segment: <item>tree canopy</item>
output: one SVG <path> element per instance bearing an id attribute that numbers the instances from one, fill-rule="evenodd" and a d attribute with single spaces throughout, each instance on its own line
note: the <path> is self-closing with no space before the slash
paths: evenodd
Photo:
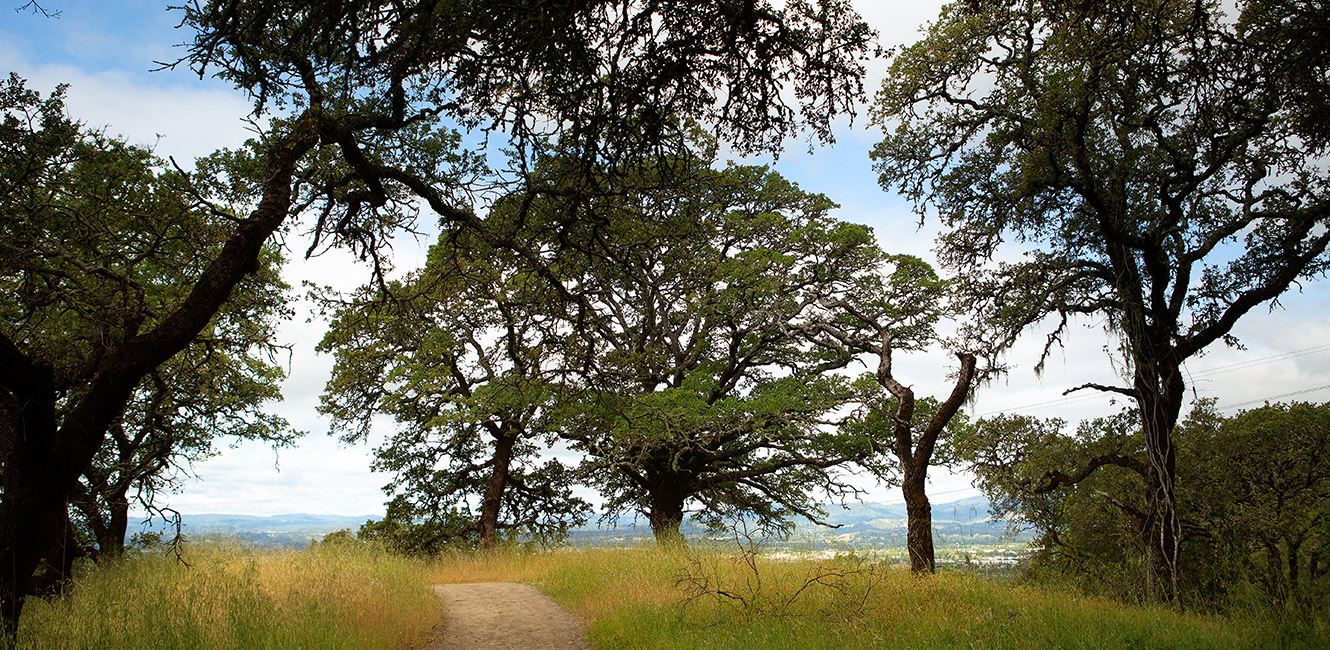
<path id="1" fill-rule="evenodd" d="M 6 415 L 59 427 L 72 418 L 104 369 L 100 363 L 125 341 L 154 328 L 186 297 L 189 281 L 215 256 L 234 218 L 223 201 L 212 202 L 180 172 L 169 170 L 148 151 L 72 122 L 64 112 L 62 88 L 43 99 L 12 74 L 4 86 L 3 157 L 0 161 L 0 313 L 5 317 L 0 333 L 8 390 L 3 401 Z M 102 553 L 115 554 L 123 547 L 131 488 L 144 506 L 152 507 L 151 494 L 169 478 L 168 469 L 210 453 L 214 438 L 226 435 L 288 443 L 294 435 L 284 420 L 260 412 L 264 403 L 281 397 L 276 386 L 284 374 L 275 363 L 272 335 L 278 319 L 285 314 L 286 285 L 278 278 L 281 256 L 271 247 L 262 253 L 259 272 L 237 286 L 236 295 L 181 351 L 133 386 L 125 410 L 105 425 L 110 441 L 71 479 L 73 523 L 90 533 Z M 27 497 L 19 464 L 42 462 L 24 454 L 26 429 L 5 427 L 0 443 L 6 505 Z M 53 552 L 54 538 L 34 555 L 70 559 L 82 552 L 62 536 L 63 548 Z M 56 562 L 41 581 L 61 580 L 69 568 Z"/>
<path id="2" fill-rule="evenodd" d="M 1323 602 L 1328 587 L 1326 517 L 1330 507 L 1330 464 L 1325 453 L 1330 406 L 1301 403 L 1268 405 L 1226 417 L 1215 410 L 1213 400 L 1200 400 L 1174 432 L 1179 452 L 1179 501 L 1186 548 L 1182 587 L 1193 600 L 1219 604 L 1251 588 L 1276 601 Z M 1148 486 L 1149 468 L 1142 460 L 1144 443 L 1139 416 L 1130 410 L 1079 424 L 1074 435 L 1065 434 L 1066 422 L 1005 415 L 979 421 L 961 436 L 960 455 L 971 462 L 997 513 L 1038 531 L 1033 569 L 1061 581 L 1071 580 L 1094 592 L 1137 598 L 1143 595 L 1141 575 L 1148 570 L 1148 547 L 1152 544 Z M 1097 461 L 1103 469 L 1068 476 L 1062 467 L 1093 467 Z"/>
<path id="3" fill-rule="evenodd" d="M 818 301 L 842 277 L 858 273 L 877 259 L 869 229 L 835 221 L 826 214 L 834 205 L 824 196 L 807 193 L 766 168 L 737 166 L 715 171 L 704 157 L 672 162 L 671 179 L 642 179 L 636 192 L 573 203 L 553 198 L 532 202 L 526 227 L 545 230 L 543 223 L 566 223 L 571 209 L 580 228 L 558 230 L 562 243 L 559 270 L 577 290 L 579 300 L 569 303 L 567 321 L 577 330 L 580 348 L 564 356 L 580 366 L 576 398 L 564 407 L 562 434 L 588 455 L 588 470 L 606 497 L 608 513 L 636 511 L 646 516 L 659 541 L 674 540 L 686 511 L 693 507 L 704 522 L 714 523 L 726 516 L 753 516 L 762 524 L 784 529 L 792 516 L 819 517 L 810 489 L 835 498 L 855 491 L 835 476 L 836 467 L 865 453 L 864 442 L 832 429 L 833 410 L 848 397 L 848 382 L 825 372 L 847 364 L 851 355 L 812 346 L 800 334 L 800 328 L 819 308 Z M 636 172 L 656 175 L 657 166 Z"/>

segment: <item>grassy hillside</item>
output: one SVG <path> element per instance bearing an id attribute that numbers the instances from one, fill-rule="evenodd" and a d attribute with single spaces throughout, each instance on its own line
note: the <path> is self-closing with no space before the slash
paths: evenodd
<path id="1" fill-rule="evenodd" d="M 197 546 L 186 549 L 187 567 L 166 556 L 141 556 L 89 572 L 63 599 L 30 602 L 22 625 L 21 649 L 139 649 L 358 648 L 388 650 L 419 647 L 439 618 L 440 604 L 426 586 L 431 583 L 506 580 L 534 583 L 590 623 L 590 637 L 596 648 L 801 648 L 1199 648 L 1330 647 L 1330 634 L 1256 618 L 1238 620 L 1181 613 L 996 582 L 956 571 L 919 579 L 898 567 L 882 567 L 848 557 L 819 561 L 776 562 L 716 551 L 669 554 L 650 549 L 587 549 L 538 554 L 454 555 L 430 561 L 403 559 L 355 543 L 319 546 L 305 551 L 242 551 L 233 547 Z"/>

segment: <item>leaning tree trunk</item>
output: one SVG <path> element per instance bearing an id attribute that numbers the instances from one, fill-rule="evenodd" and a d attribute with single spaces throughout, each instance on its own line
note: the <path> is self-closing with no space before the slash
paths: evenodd
<path id="1" fill-rule="evenodd" d="M 927 472 L 930 465 L 938 438 L 969 395 L 977 362 L 975 354 L 958 352 L 957 356 L 961 364 L 953 390 L 918 434 L 916 439 L 913 423 L 915 411 L 915 397 L 912 389 L 900 383 L 893 377 L 890 340 L 884 338 L 879 354 L 879 365 L 876 375 L 878 383 L 889 391 L 899 402 L 893 418 L 892 448 L 902 471 L 902 490 L 907 506 L 907 547 L 913 573 L 935 573 L 935 555 L 932 536 L 931 505 L 926 493 Z"/>

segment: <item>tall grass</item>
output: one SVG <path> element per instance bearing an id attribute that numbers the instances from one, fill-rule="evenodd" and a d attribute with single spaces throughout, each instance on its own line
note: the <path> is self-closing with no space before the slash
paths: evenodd
<path id="1" fill-rule="evenodd" d="M 545 553 L 452 554 L 428 562 L 391 556 L 369 545 L 327 545 L 305 552 L 269 552 L 208 545 L 187 548 L 187 567 L 166 556 L 137 557 L 89 572 L 66 596 L 52 601 L 30 600 L 22 622 L 20 649 L 314 649 L 329 648 L 390 650 L 422 646 L 440 618 L 441 603 L 425 586 L 445 582 L 517 581 L 535 584 L 589 623 L 591 643 L 599 649 L 658 648 L 808 649 L 911 648 L 1307 648 L 1330 647 L 1330 631 L 1289 626 L 1277 618 L 1207 616 L 1128 604 L 1043 588 L 1002 583 L 955 571 L 920 579 L 901 567 L 878 566 L 848 556 L 831 560 L 771 561 L 722 550 L 663 552 L 653 548 L 567 550 Z"/>
<path id="2" fill-rule="evenodd" d="M 29 599 L 21 623 L 18 648 L 25 650 L 124 649 L 129 650 L 320 649 L 324 648 L 390 650 L 407 647 L 424 638 L 439 619 L 441 604 L 427 588 L 423 564 L 357 544 L 323 545 L 303 552 L 246 550 L 233 546 L 205 544 L 188 546 L 183 555 L 189 566 L 178 563 L 174 557 L 152 555 L 129 558 L 108 566 L 98 566 L 77 581 L 65 595 L 53 600 Z"/>
<path id="3" fill-rule="evenodd" d="M 705 550 L 687 554 L 642 550 L 577 550 L 538 555 L 449 556 L 432 567 L 432 580 L 440 582 L 514 580 L 534 583 L 590 623 L 589 637 L 596 649 L 659 648 L 807 649 L 836 648 L 1068 648 L 1330 648 L 1325 630 L 1288 633 L 1277 620 L 1235 619 L 1178 612 L 1168 608 L 1133 605 L 1030 586 L 1014 586 L 955 571 L 920 578 L 899 567 L 871 567 L 849 560 L 779 562 L 758 560 L 756 574 L 734 555 Z M 685 608 L 684 597 L 699 571 L 707 575 L 713 588 L 744 596 L 758 604 L 747 608 L 726 597 L 697 599 Z M 782 606 L 798 589 L 804 589 L 788 605 Z"/>

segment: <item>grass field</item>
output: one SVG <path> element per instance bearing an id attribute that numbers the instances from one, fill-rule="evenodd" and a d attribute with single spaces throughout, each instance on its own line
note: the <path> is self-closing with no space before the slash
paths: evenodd
<path id="1" fill-rule="evenodd" d="M 141 556 L 90 572 L 64 597 L 50 602 L 33 599 L 25 612 L 20 649 L 213 649 L 284 648 L 407 649 L 426 640 L 439 616 L 439 602 L 425 586 L 439 582 L 516 581 L 533 583 L 590 623 L 590 640 L 598 649 L 639 648 L 892 648 L 1330 648 L 1330 633 L 1256 618 L 1207 617 L 998 582 L 956 571 L 919 579 L 899 567 L 883 567 L 849 557 L 815 561 L 768 561 L 726 552 L 663 553 L 654 549 L 588 549 L 540 553 L 456 554 L 428 561 L 400 558 L 356 543 L 299 551 L 269 552 L 205 545 L 186 548 L 187 567 L 166 556 Z"/>

